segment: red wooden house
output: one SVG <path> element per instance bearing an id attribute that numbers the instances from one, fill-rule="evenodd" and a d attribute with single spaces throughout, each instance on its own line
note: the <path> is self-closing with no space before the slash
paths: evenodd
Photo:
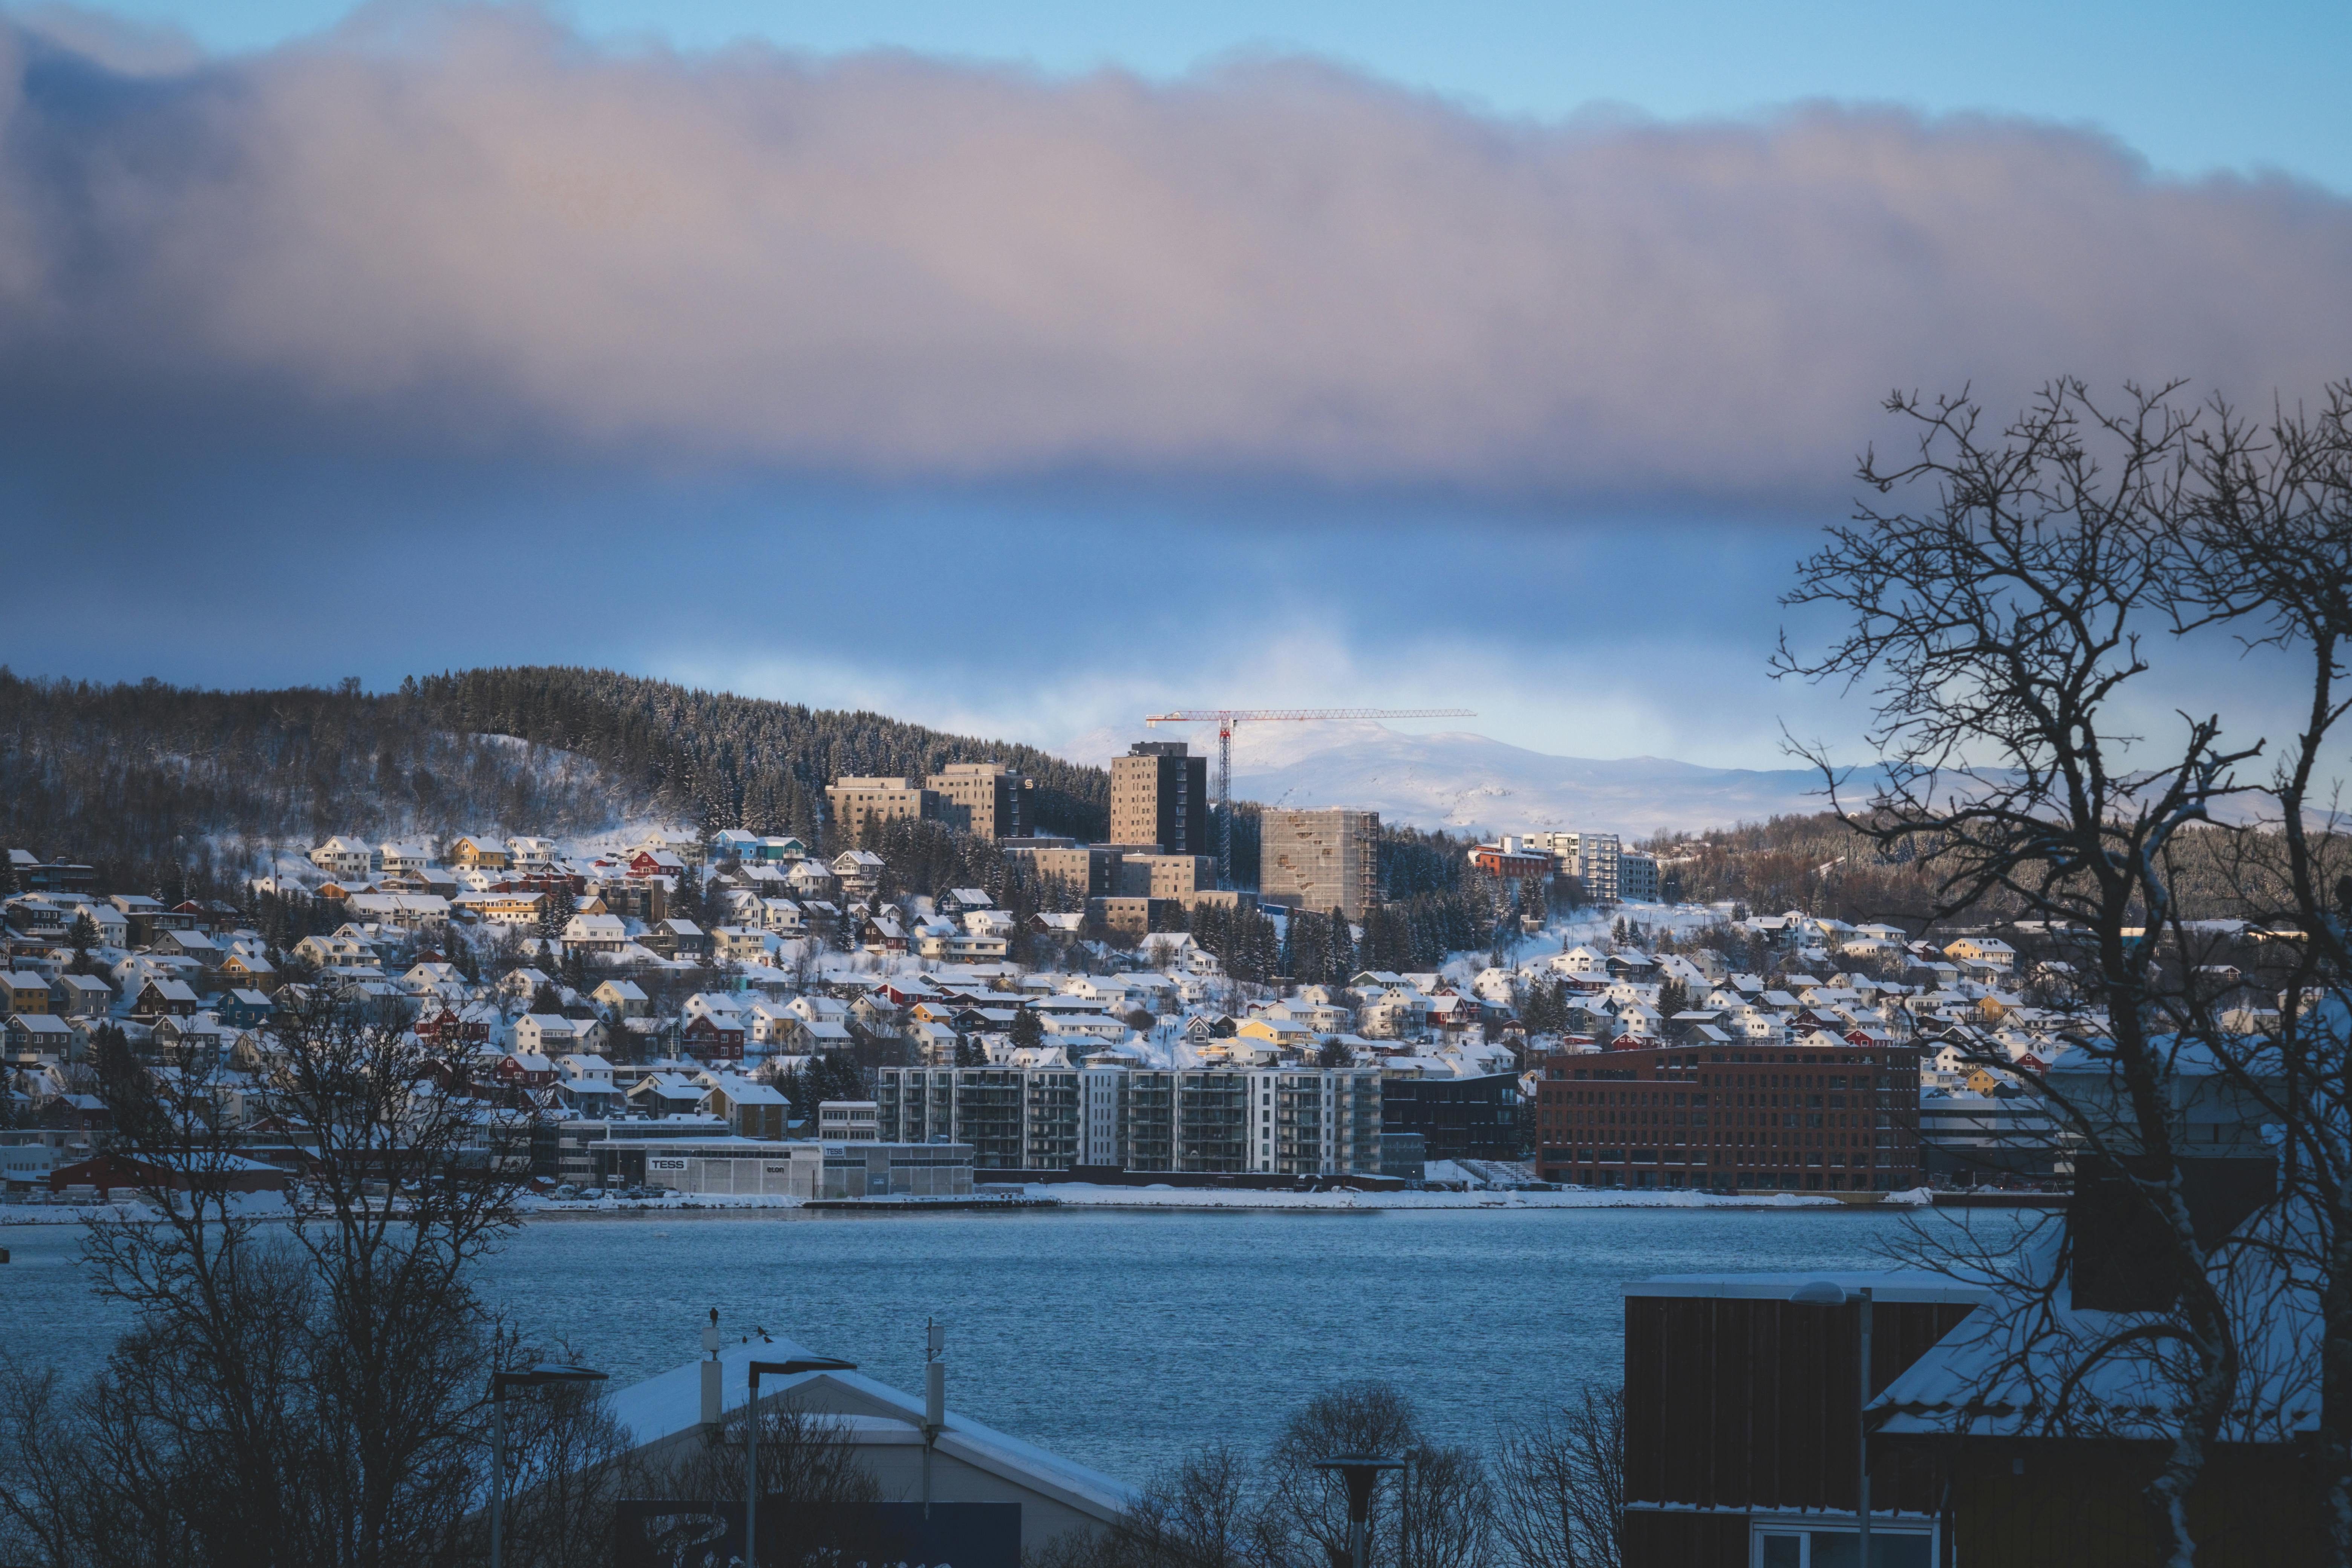
<path id="1" fill-rule="evenodd" d="M 703 1061 L 740 1061 L 744 1057 L 747 1031 L 742 1027 L 725 1023 L 706 1013 L 690 1020 L 681 1031 L 681 1046 L 688 1055 Z"/>

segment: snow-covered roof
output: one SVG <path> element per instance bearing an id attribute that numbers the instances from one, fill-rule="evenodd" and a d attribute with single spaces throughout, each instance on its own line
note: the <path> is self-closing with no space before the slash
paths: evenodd
<path id="1" fill-rule="evenodd" d="M 1140 1493 L 1129 1484 L 990 1427 L 950 1408 L 937 1443 L 940 1451 L 981 1469 L 1026 1487 L 1107 1522 L 1138 1501 Z M 894 1418 L 914 1434 L 924 1418 L 923 1401 L 853 1370 L 762 1378 L 762 1399 L 789 1396 L 801 1407 L 841 1416 Z M 692 1428 L 700 1422 L 701 1363 L 692 1360 L 611 1394 L 609 1411 L 635 1446 L 646 1447 Z M 753 1335 L 749 1340 L 723 1345 L 718 1352 L 724 1402 L 738 1408 L 748 1395 L 749 1364 L 754 1359 L 772 1362 L 814 1357 L 817 1352 L 784 1339 Z"/>

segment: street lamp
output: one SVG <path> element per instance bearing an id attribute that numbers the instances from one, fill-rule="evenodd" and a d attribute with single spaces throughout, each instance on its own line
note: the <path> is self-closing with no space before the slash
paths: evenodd
<path id="1" fill-rule="evenodd" d="M 562 1383 L 584 1383 L 606 1380 L 607 1373 L 577 1366 L 553 1363 L 545 1363 L 518 1372 L 494 1372 L 490 1380 L 490 1394 L 493 1409 L 493 1485 L 490 1510 L 489 1568 L 499 1568 L 501 1560 L 505 1434 L 504 1404 L 507 1390 Z"/>
<path id="2" fill-rule="evenodd" d="M 1315 1468 L 1339 1473 L 1348 1491 L 1349 1531 L 1349 1554 L 1350 1568 L 1369 1568 L 1369 1525 L 1371 1503 L 1381 1471 L 1406 1469 L 1402 1459 L 1360 1455 L 1345 1455 L 1315 1461 Z"/>
<path id="3" fill-rule="evenodd" d="M 814 1357 L 772 1362 L 754 1360 L 749 1363 L 749 1401 L 747 1406 L 747 1479 L 744 1549 L 746 1561 L 756 1567 L 758 1557 L 756 1540 L 756 1516 L 759 1490 L 757 1465 L 757 1442 L 760 1424 L 758 1386 L 762 1374 L 790 1376 L 810 1372 L 855 1370 L 856 1363 L 832 1358 Z"/>
<path id="4" fill-rule="evenodd" d="M 1857 1406 L 1857 1509 L 1858 1525 L 1857 1568 L 1870 1568 L 1871 1510 L 1866 1413 L 1871 1394 L 1873 1311 L 1873 1289 L 1864 1286 L 1851 1294 L 1833 1281 L 1816 1279 L 1799 1287 L 1790 1297 L 1794 1303 L 1839 1307 L 1851 1300 L 1859 1303 L 1859 1369 Z"/>

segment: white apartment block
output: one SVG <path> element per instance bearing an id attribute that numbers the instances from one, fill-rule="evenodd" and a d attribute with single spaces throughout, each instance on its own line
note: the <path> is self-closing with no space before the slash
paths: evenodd
<path id="1" fill-rule="evenodd" d="M 877 1074 L 877 1127 L 883 1142 L 969 1143 L 982 1169 L 1066 1170 L 1077 1163 L 1141 1171 L 1303 1175 L 1380 1173 L 1381 1082 L 1374 1068 L 1154 1068 L 1096 1063 L 1084 1068 L 886 1068 Z"/>

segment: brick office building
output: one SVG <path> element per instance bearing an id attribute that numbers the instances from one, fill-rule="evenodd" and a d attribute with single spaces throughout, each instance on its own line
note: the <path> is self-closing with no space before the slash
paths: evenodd
<path id="1" fill-rule="evenodd" d="M 1892 1191 L 1920 1185 L 1918 1049 L 1910 1047 L 1849 1040 L 1836 1047 L 1760 1049 L 1672 1045 L 1548 1058 L 1536 1096 L 1538 1166 L 1542 1179 L 1590 1185 L 1739 1191 Z"/>

